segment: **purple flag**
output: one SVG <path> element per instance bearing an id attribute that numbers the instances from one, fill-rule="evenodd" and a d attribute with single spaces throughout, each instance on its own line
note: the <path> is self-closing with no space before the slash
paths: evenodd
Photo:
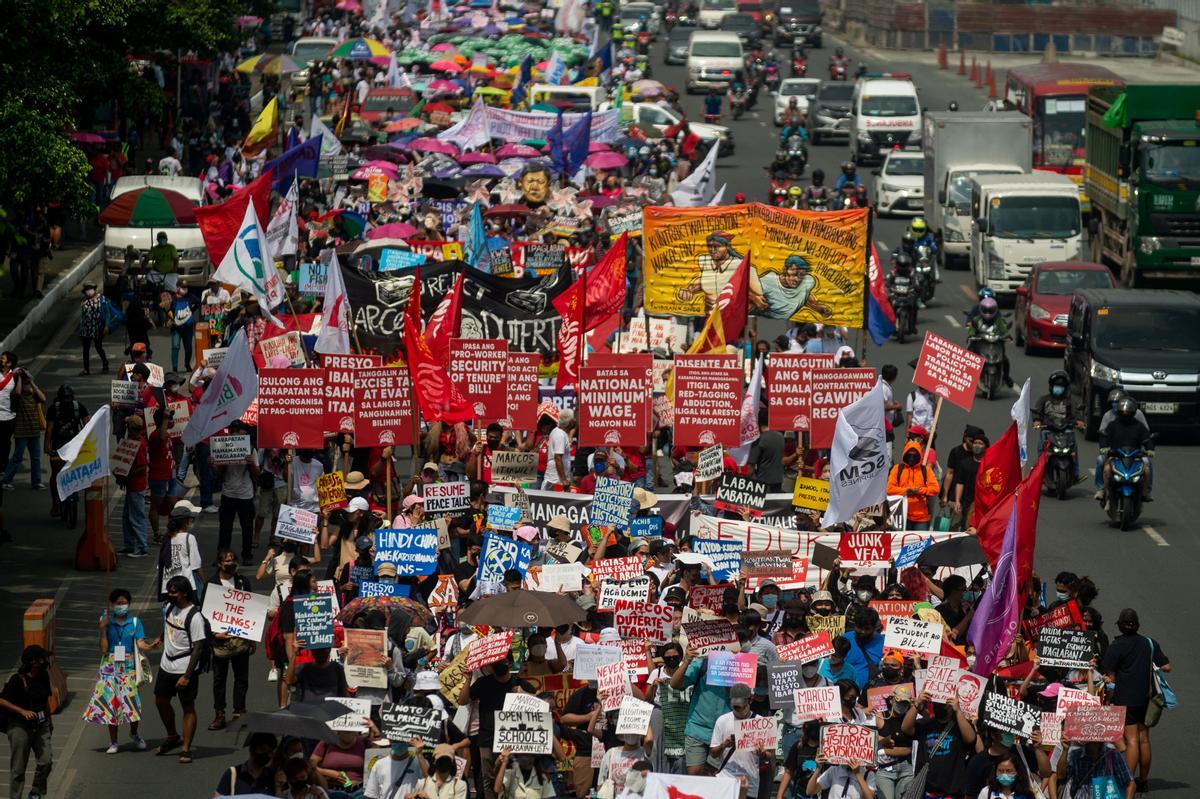
<path id="1" fill-rule="evenodd" d="M 975 648 L 975 661 L 970 671 L 984 677 L 990 677 L 1005 656 L 1018 630 L 1021 609 L 1018 599 L 1018 585 L 1016 555 L 1017 527 L 1016 501 L 1014 502 L 992 578 L 977 607 L 968 632 L 968 639 Z"/>

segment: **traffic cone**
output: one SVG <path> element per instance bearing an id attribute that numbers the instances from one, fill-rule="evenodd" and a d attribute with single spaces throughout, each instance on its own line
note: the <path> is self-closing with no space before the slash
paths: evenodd
<path id="1" fill-rule="evenodd" d="M 993 76 L 992 69 L 990 65 L 990 58 L 985 65 L 985 69 L 984 82 L 990 84 L 993 80 Z"/>
<path id="2" fill-rule="evenodd" d="M 965 61 L 965 51 L 960 50 L 960 62 L 957 75 L 962 76 L 966 76 Z"/>
<path id="3" fill-rule="evenodd" d="M 989 94 L 989 99 L 995 99 L 998 97 L 995 78 L 995 74 L 989 70 L 988 82 Z"/>
<path id="4" fill-rule="evenodd" d="M 972 57 L 969 80 L 979 86 L 979 72 L 975 56 Z"/>
<path id="5" fill-rule="evenodd" d="M 948 67 L 948 55 L 946 43 L 942 43 L 939 47 L 938 52 L 938 68 L 945 71 Z"/>

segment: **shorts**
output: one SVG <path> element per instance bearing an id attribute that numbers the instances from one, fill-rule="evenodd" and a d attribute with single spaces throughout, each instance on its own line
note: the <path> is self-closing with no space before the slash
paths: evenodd
<path id="1" fill-rule="evenodd" d="M 1125 725 L 1130 726 L 1138 724 L 1145 725 L 1148 706 L 1126 706 Z"/>
<path id="2" fill-rule="evenodd" d="M 175 479 L 168 479 L 166 480 L 149 480 L 149 488 L 151 497 L 159 498 L 164 497 L 171 496 L 174 488 Z"/>
<path id="3" fill-rule="evenodd" d="M 279 487 L 268 490 L 258 489 L 255 500 L 256 512 L 256 517 L 266 519 L 274 518 L 282 503 L 284 488 Z"/>
<path id="4" fill-rule="evenodd" d="M 715 769 L 720 767 L 721 760 L 712 758 L 709 753 L 710 747 L 707 741 L 703 741 L 685 735 L 684 744 L 684 759 L 687 767 L 699 766 L 707 763 Z"/>
<path id="5" fill-rule="evenodd" d="M 176 686 L 176 681 L 183 675 L 167 673 L 160 666 L 154 685 L 154 696 L 169 699 L 173 697 L 178 697 L 181 703 L 185 705 L 194 704 L 197 695 L 200 674 L 193 674 L 186 687 L 181 689 Z"/>

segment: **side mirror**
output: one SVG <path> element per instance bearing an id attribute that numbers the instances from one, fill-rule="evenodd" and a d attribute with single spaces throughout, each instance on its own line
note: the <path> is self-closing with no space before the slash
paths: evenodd
<path id="1" fill-rule="evenodd" d="M 947 201 L 947 192 L 944 190 L 940 190 L 937 195 L 939 205 L 945 206 Z"/>
<path id="2" fill-rule="evenodd" d="M 987 221 L 985 217 L 977 217 L 974 221 L 977 228 L 982 232 L 986 232 L 987 228 Z"/>
<path id="3" fill-rule="evenodd" d="M 1076 334 L 1070 334 L 1070 341 L 1072 346 L 1078 348 L 1083 348 L 1083 339 L 1082 335 Z"/>
<path id="4" fill-rule="evenodd" d="M 1015 291 L 1018 296 L 1024 296 L 1028 294 L 1028 287 L 1023 284 L 1017 287 L 1016 287 Z"/>

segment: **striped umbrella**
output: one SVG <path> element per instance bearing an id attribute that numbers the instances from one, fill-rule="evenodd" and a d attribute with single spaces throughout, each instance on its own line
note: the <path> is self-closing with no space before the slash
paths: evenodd
<path id="1" fill-rule="evenodd" d="M 367 38 L 354 38 L 341 43 L 330 51 L 329 56 L 333 58 L 340 58 L 354 60 L 366 60 L 376 57 L 388 57 L 392 53 L 378 40 Z"/>
<path id="2" fill-rule="evenodd" d="M 196 223 L 193 204 L 183 195 L 171 190 L 146 187 L 123 194 L 106 207 L 99 217 L 100 224 L 124 227 L 170 227 Z"/>

